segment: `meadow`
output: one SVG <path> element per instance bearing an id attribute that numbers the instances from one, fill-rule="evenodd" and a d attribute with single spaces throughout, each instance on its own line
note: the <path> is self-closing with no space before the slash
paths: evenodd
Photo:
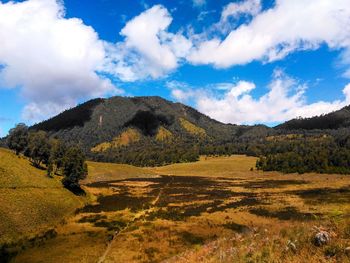
<path id="1" fill-rule="evenodd" d="M 202 157 L 199 162 L 173 165 L 154 168 L 137 168 L 132 166 L 89 162 L 89 175 L 83 186 L 89 197 L 89 203 L 76 209 L 75 213 L 65 218 L 63 222 L 55 226 L 55 236 L 21 252 L 11 261 L 16 262 L 350 262 L 350 255 L 347 249 L 350 245 L 350 177 L 345 175 L 315 174 L 283 174 L 275 172 L 268 173 L 254 170 L 256 158 L 243 156 L 229 157 Z M 325 230 L 330 233 L 331 239 L 328 244 L 318 247 L 313 244 L 313 237 L 319 230 Z"/>

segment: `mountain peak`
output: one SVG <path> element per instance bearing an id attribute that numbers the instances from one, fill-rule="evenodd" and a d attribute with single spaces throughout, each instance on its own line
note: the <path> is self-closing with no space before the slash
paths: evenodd
<path id="1" fill-rule="evenodd" d="M 111 144 L 125 132 L 136 129 L 142 136 L 148 140 L 154 140 L 160 142 L 156 138 L 160 131 L 164 133 L 165 130 L 174 138 L 181 140 L 201 140 L 207 138 L 213 139 L 228 140 L 232 139 L 235 133 L 236 126 L 224 124 L 212 119 L 192 108 L 183 104 L 169 101 L 157 96 L 125 97 L 116 96 L 108 99 L 94 99 L 81 104 L 74 108 L 67 110 L 56 116 L 31 127 L 31 129 L 47 131 L 51 135 L 62 139 L 71 142 L 79 143 L 88 151 L 95 147 L 104 143 Z"/>

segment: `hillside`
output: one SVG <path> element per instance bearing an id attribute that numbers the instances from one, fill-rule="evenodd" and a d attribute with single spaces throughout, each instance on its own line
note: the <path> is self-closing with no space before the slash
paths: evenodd
<path id="1" fill-rule="evenodd" d="M 67 141 L 81 144 L 88 151 L 103 143 L 111 143 L 117 140 L 122 134 L 130 128 L 136 129 L 139 133 L 140 140 L 159 140 L 164 137 L 164 131 L 166 131 L 167 137 L 171 136 L 175 139 L 182 141 L 187 139 L 232 140 L 237 129 L 236 125 L 225 125 L 208 117 L 192 108 L 179 103 L 173 103 L 159 97 L 113 97 L 109 99 L 98 99 L 92 100 L 64 112 L 48 120 L 32 126 L 31 129 L 48 131 L 51 135 Z"/>
<path id="2" fill-rule="evenodd" d="M 319 155 L 320 148 L 312 142 L 317 138 L 322 138 L 324 134 L 329 140 L 321 147 L 323 152 L 328 156 L 327 162 L 330 167 L 345 167 L 339 160 L 343 160 L 347 154 L 348 137 L 350 126 L 350 106 L 325 115 L 304 119 L 295 119 L 272 128 L 262 125 L 254 125 L 256 126 L 224 124 L 212 119 L 192 108 L 180 103 L 174 103 L 158 97 L 113 97 L 109 99 L 98 99 L 92 100 L 64 112 L 44 122 L 34 125 L 29 129 L 36 130 L 40 129 L 47 131 L 51 137 L 56 137 L 68 143 L 78 144 L 84 151 L 89 159 L 94 161 L 132 164 L 138 166 L 158 166 L 181 162 L 190 162 L 198 160 L 200 155 L 219 155 L 244 154 L 255 156 L 282 154 L 290 153 L 298 149 L 300 155 L 305 156 L 307 151 L 300 150 L 308 144 L 312 145 L 315 156 Z M 295 149 L 291 150 L 288 137 L 298 133 L 298 140 L 294 140 Z M 277 142 L 273 138 L 285 138 Z M 286 160 L 288 168 L 292 162 Z M 342 158 L 336 157 L 335 151 L 337 155 L 341 154 Z M 309 167 L 313 172 L 316 168 Z M 333 152 L 329 149 L 338 149 Z M 307 155 L 311 156 L 310 151 Z"/>
<path id="3" fill-rule="evenodd" d="M 79 207 L 83 205 L 85 199 L 76 196 L 64 188 L 59 180 L 47 177 L 45 171 L 34 168 L 26 159 L 17 156 L 9 150 L 0 148 L 0 226 L 0 258 L 4 256 L 3 246 L 6 244 L 11 245 L 16 244 L 21 245 L 21 243 L 28 239 L 35 241 L 35 238 L 42 235 L 49 230 L 54 226 L 60 223 L 64 217 L 70 215 Z"/>
<path id="4" fill-rule="evenodd" d="M 350 128 L 350 106 L 348 106 L 336 111 L 324 115 L 308 118 L 300 118 L 291 120 L 284 123 L 275 127 L 276 129 L 295 130 L 313 130 L 318 129 L 323 130 L 327 129 Z"/>

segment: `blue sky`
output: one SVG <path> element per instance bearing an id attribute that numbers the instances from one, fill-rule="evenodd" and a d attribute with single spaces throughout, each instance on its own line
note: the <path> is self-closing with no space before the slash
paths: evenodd
<path id="1" fill-rule="evenodd" d="M 138 0 L 128 1 L 104 0 L 88 1 L 68 0 L 62 1 L 48 0 L 0 1 L 0 128 L 0 136 L 6 135 L 7 131 L 17 123 L 24 122 L 29 125 L 52 116 L 63 110 L 95 97 L 158 95 L 170 100 L 183 102 L 214 118 L 227 123 L 248 124 L 262 123 L 272 125 L 300 116 L 308 117 L 332 111 L 350 104 L 350 0 L 323 0 L 306 2 L 301 0 L 216 0 L 170 1 Z"/>

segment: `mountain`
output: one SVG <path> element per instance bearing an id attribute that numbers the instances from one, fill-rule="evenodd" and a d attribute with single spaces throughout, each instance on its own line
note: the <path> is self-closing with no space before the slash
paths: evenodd
<path id="1" fill-rule="evenodd" d="M 242 127 L 246 130 L 252 130 L 248 126 L 240 126 L 221 123 L 207 116 L 188 106 L 178 103 L 174 103 L 159 97 L 120 97 L 119 96 L 106 99 L 97 99 L 91 100 L 76 107 L 65 111 L 58 115 L 50 119 L 32 126 L 30 129 L 47 131 L 51 136 L 57 137 L 66 141 L 80 144 L 85 150 L 95 152 L 105 151 L 111 148 L 127 146 L 133 143 L 137 143 L 141 141 L 151 141 L 156 143 L 174 141 L 180 142 L 189 141 L 232 141 L 237 134 L 242 132 Z"/>
<path id="2" fill-rule="evenodd" d="M 197 161 L 200 155 L 219 155 L 242 154 L 254 156 L 266 156 L 273 159 L 260 159 L 262 169 L 293 171 L 321 171 L 325 172 L 334 171 L 341 173 L 346 171 L 343 160 L 347 159 L 350 154 L 350 106 L 328 114 L 306 119 L 295 119 L 272 128 L 262 125 L 253 126 L 224 124 L 213 119 L 184 104 L 172 102 L 159 97 L 114 97 L 107 99 L 94 99 L 68 110 L 50 119 L 32 126 L 30 130 L 45 130 L 50 137 L 56 137 L 69 144 L 78 144 L 84 151 L 90 160 L 119 163 L 125 163 L 140 166 L 154 166 L 182 162 Z M 327 157 L 324 161 L 325 167 L 320 167 L 311 159 L 321 155 Z M 302 167 L 295 167 L 294 163 L 295 157 L 306 162 Z"/>
<path id="3" fill-rule="evenodd" d="M 350 106 L 347 106 L 339 110 L 327 114 L 314 117 L 310 118 L 300 118 L 291 120 L 284 123 L 275 127 L 276 129 L 291 130 L 316 130 L 316 129 L 320 130 L 346 128 L 350 128 Z"/>

